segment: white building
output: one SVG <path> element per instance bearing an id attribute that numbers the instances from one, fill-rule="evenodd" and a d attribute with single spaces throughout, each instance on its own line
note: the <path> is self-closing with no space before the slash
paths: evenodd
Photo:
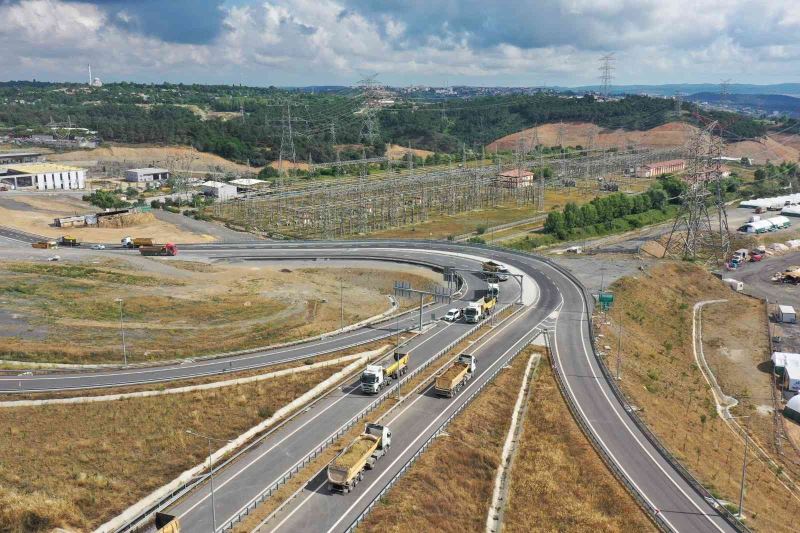
<path id="1" fill-rule="evenodd" d="M 137 182 L 137 183 L 168 180 L 170 176 L 169 170 L 161 168 L 157 168 L 147 167 L 149 168 L 126 169 L 125 176 L 126 181 L 131 182 Z"/>
<path id="2" fill-rule="evenodd" d="M 208 196 L 212 196 L 220 200 L 228 200 L 237 196 L 237 187 L 226 183 L 214 181 L 207 181 L 202 184 L 203 193 Z"/>
<path id="3" fill-rule="evenodd" d="M 787 359 L 783 375 L 783 385 L 786 390 L 790 390 L 796 392 L 800 391 L 800 360 L 796 359 Z"/>
<path id="4" fill-rule="evenodd" d="M 4 186 L 13 190 L 20 189 L 51 190 L 64 190 L 85 189 L 86 169 L 54 163 L 24 163 L 0 166 L 0 187 Z"/>

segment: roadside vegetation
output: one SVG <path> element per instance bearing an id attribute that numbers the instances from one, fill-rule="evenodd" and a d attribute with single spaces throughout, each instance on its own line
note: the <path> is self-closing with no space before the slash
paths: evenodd
<path id="1" fill-rule="evenodd" d="M 510 533 L 536 531 L 606 532 L 655 531 L 653 524 L 632 497 L 607 468 L 574 420 L 555 382 L 549 364 L 543 361 L 532 387 L 526 419 L 510 478 L 509 496 L 502 529 Z"/>
<path id="2" fill-rule="evenodd" d="M 643 274 L 621 279 L 610 287 L 616 299 L 607 325 L 602 325 L 603 344 L 617 346 L 618 320 L 622 319 L 622 387 L 631 404 L 637 407 L 644 420 L 676 458 L 733 511 L 737 510 L 744 444 L 717 415 L 712 393 L 695 362 L 692 347 L 692 308 L 697 301 L 712 299 L 728 299 L 727 314 L 719 316 L 712 306 L 703 332 L 713 367 L 721 373 L 723 387 L 743 401 L 733 412 L 735 416 L 748 416 L 752 439 L 776 459 L 769 431 L 773 420 L 770 410 L 758 407 L 771 402 L 762 383 L 770 369 L 758 365 L 770 356 L 765 351 L 767 332 L 762 320 L 765 310 L 752 300 L 732 291 L 703 269 L 688 263 L 662 263 Z M 745 511 L 748 527 L 763 531 L 793 531 L 793 510 L 797 505 L 796 497 L 776 477 L 786 468 L 772 469 L 756 458 L 750 448 L 745 497 Z"/>
<path id="3" fill-rule="evenodd" d="M 421 268 L 398 266 L 392 270 L 361 268 L 348 269 L 255 267 L 216 264 L 211 271 L 187 271 L 187 262 L 177 263 L 178 268 L 170 268 L 169 263 L 137 258 L 131 263 L 119 261 L 105 264 L 77 263 L 50 264 L 17 262 L 0 263 L 0 321 L 5 327 L 0 333 L 0 358 L 25 361 L 71 363 L 121 363 L 121 325 L 124 329 L 128 363 L 136 363 L 223 352 L 269 345 L 313 336 L 338 329 L 342 323 L 341 308 L 344 307 L 344 325 L 351 324 L 387 311 L 394 279 L 409 281 L 416 287 L 426 287 L 439 278 L 436 274 Z M 399 299 L 403 307 L 411 308 L 417 300 Z"/>
<path id="4" fill-rule="evenodd" d="M 59 527 L 86 531 L 93 529 L 187 469 L 203 462 L 207 457 L 207 442 L 185 433 L 189 429 L 221 439 L 232 439 L 270 416 L 277 410 L 342 368 L 344 364 L 260 382 L 192 393 L 97 403 L 10 408 L 0 409 L 0 437 L 4 443 L 0 448 L 0 531 L 17 532 L 47 532 Z"/>

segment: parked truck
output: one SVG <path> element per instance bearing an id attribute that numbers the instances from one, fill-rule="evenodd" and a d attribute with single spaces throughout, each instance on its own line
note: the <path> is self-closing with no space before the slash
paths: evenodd
<path id="1" fill-rule="evenodd" d="M 355 440 L 333 459 L 327 469 L 327 475 L 330 491 L 346 494 L 352 490 L 358 482 L 362 480 L 364 470 L 373 469 L 376 462 L 387 452 L 391 445 L 391 432 L 388 427 L 371 423 L 367 423 L 363 434 L 359 435 Z"/>
<path id="2" fill-rule="evenodd" d="M 506 281 L 509 276 L 509 272 L 506 266 L 500 263 L 490 260 L 482 263 L 482 269 L 485 276 L 490 277 L 494 277 L 501 281 Z"/>
<path id="3" fill-rule="evenodd" d="M 155 244 L 154 239 L 150 238 L 132 238 L 128 236 L 121 239 L 121 243 L 123 247 L 128 248 L 138 248 L 142 246 L 154 246 Z"/>
<path id="4" fill-rule="evenodd" d="M 80 244 L 77 238 L 72 236 L 67 235 L 61 237 L 58 241 L 59 245 L 64 246 L 72 247 L 76 247 L 80 245 Z"/>
<path id="5" fill-rule="evenodd" d="M 146 256 L 174 256 L 178 254 L 177 246 L 173 243 L 168 243 L 164 244 L 161 244 L 145 246 L 139 246 L 140 254 Z"/>
<path id="6" fill-rule="evenodd" d="M 449 366 L 436 378 L 434 387 L 437 395 L 445 397 L 451 398 L 470 380 L 476 369 L 476 360 L 475 356 L 467 354 L 461 354 L 456 361 Z"/>
<path id="7" fill-rule="evenodd" d="M 481 320 L 489 316 L 496 304 L 496 297 L 490 294 L 488 294 L 482 298 L 470 303 L 464 310 L 465 321 L 469 323 L 477 323 Z"/>
<path id="8" fill-rule="evenodd" d="M 406 373 L 408 369 L 409 353 L 407 349 L 403 347 L 395 349 L 392 357 L 373 365 L 367 365 L 362 373 L 360 382 L 362 392 L 370 394 L 375 394 L 390 383 L 392 379 L 397 379 L 402 375 Z"/>

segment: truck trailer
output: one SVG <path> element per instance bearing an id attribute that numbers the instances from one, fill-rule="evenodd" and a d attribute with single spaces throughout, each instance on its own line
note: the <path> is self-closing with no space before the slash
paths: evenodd
<path id="1" fill-rule="evenodd" d="M 500 263 L 490 260 L 482 263 L 482 271 L 486 277 L 494 277 L 501 281 L 506 281 L 509 276 L 509 272 L 506 266 Z"/>
<path id="2" fill-rule="evenodd" d="M 126 248 L 138 248 L 144 246 L 154 246 L 156 245 L 153 238 L 132 238 L 128 236 L 121 239 L 121 245 Z"/>
<path id="3" fill-rule="evenodd" d="M 81 245 L 76 237 L 66 235 L 59 238 L 59 245 L 63 246 L 72 247 L 77 247 Z"/>
<path id="4" fill-rule="evenodd" d="M 370 394 L 375 394 L 390 383 L 392 379 L 397 379 L 402 375 L 406 373 L 408 369 L 409 353 L 406 348 L 401 347 L 394 350 L 392 357 L 373 365 L 367 365 L 361 376 L 361 388 L 362 392 Z"/>
<path id="5" fill-rule="evenodd" d="M 359 435 L 356 439 L 334 458 L 327 468 L 328 487 L 331 492 L 339 492 L 345 494 L 351 491 L 358 482 L 362 480 L 364 470 L 372 469 L 377 461 L 387 452 L 391 445 L 391 432 L 388 427 L 376 424 L 367 423 L 363 434 Z"/>
<path id="6" fill-rule="evenodd" d="M 476 360 L 475 356 L 467 354 L 462 354 L 436 378 L 434 386 L 437 395 L 444 397 L 452 398 L 471 378 L 476 368 Z"/>
<path id="7" fill-rule="evenodd" d="M 162 244 L 145 246 L 139 246 L 140 254 L 146 256 L 176 256 L 178 252 L 177 246 L 173 243 Z"/>

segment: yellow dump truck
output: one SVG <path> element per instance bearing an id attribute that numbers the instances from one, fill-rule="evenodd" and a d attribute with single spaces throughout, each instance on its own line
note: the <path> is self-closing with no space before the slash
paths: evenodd
<path id="1" fill-rule="evenodd" d="M 59 244 L 55 241 L 40 241 L 38 242 L 32 243 L 32 247 L 34 248 L 41 249 L 46 249 L 57 248 Z"/>
<path id="2" fill-rule="evenodd" d="M 166 513 L 157 512 L 155 518 L 155 522 L 157 533 L 180 533 L 180 523 L 177 517 Z"/>
<path id="3" fill-rule="evenodd" d="M 373 365 L 367 365 L 362 373 L 360 382 L 362 392 L 369 394 L 377 394 L 379 391 L 390 383 L 392 379 L 397 379 L 402 375 L 406 373 L 408 369 L 409 353 L 405 347 L 398 347 L 390 358 Z"/>
<path id="4" fill-rule="evenodd" d="M 436 377 L 434 388 L 437 395 L 444 397 L 452 398 L 471 378 L 475 371 L 476 367 L 476 360 L 475 356 L 467 354 L 461 354 L 458 359 L 445 369 L 440 375 Z"/>
<path id="5" fill-rule="evenodd" d="M 76 247 L 80 245 L 80 243 L 76 237 L 65 235 L 58 240 L 59 244 L 63 246 Z"/>
<path id="6" fill-rule="evenodd" d="M 363 477 L 364 470 L 372 469 L 377 461 L 387 452 L 391 445 L 391 432 L 388 427 L 376 424 L 367 423 L 363 434 L 359 436 L 337 456 L 333 460 L 328 466 L 327 471 L 328 484 L 330 492 L 339 492 L 345 494 L 351 491 Z"/>

